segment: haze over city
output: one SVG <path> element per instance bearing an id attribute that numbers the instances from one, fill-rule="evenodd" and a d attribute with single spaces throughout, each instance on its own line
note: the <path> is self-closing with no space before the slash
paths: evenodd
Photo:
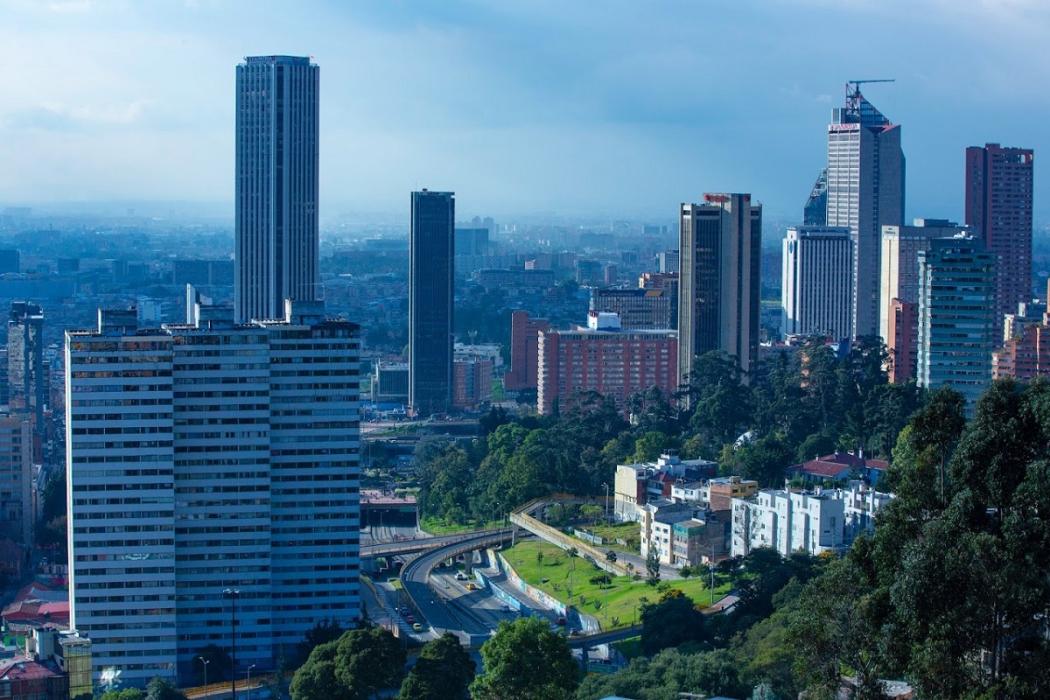
<path id="1" fill-rule="evenodd" d="M 0 204 L 190 201 L 232 217 L 234 64 L 247 54 L 311 55 L 321 67 L 321 217 L 406 219 L 406 191 L 423 187 L 457 190 L 463 214 L 674 217 L 674 206 L 709 190 L 749 191 L 767 207 L 767 217 L 795 217 L 823 163 L 824 128 L 849 79 L 896 78 L 896 83 L 869 87 L 866 93 L 902 130 L 908 165 L 906 216 L 961 217 L 962 147 L 973 142 L 1050 146 L 1044 117 L 1050 98 L 1042 87 L 1050 62 L 1041 40 L 1050 30 L 1050 4 L 1036 0 L 1009 0 L 960 3 L 943 0 L 610 3 L 500 2 L 317 3 L 57 1 L 0 3 L 0 91 Z M 1036 200 L 1036 221 L 1050 216 L 1050 204 Z"/>

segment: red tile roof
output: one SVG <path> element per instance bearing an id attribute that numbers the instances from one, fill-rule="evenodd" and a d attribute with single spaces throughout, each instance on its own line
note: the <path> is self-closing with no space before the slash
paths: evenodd
<path id="1" fill-rule="evenodd" d="M 62 674 L 41 663 L 22 656 L 17 656 L 5 659 L 0 659 L 0 679 L 11 681 L 18 681 L 35 680 L 60 677 Z"/>

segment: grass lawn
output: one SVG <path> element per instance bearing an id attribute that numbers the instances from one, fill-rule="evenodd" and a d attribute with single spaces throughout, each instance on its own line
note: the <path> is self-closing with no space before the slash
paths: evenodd
<path id="1" fill-rule="evenodd" d="M 419 528 L 423 531 L 436 536 L 462 533 L 477 530 L 495 528 L 500 527 L 504 524 L 502 520 L 497 520 L 486 522 L 471 521 L 465 524 L 453 523 L 449 523 L 439 518 L 427 517 L 421 519 Z"/>
<path id="2" fill-rule="evenodd" d="M 602 587 L 589 580 L 605 573 L 579 556 L 574 561 L 575 573 L 567 553 L 553 545 L 540 541 L 525 541 L 503 552 L 504 557 L 525 581 L 564 602 L 574 605 L 579 610 L 596 618 L 604 630 L 638 623 L 643 597 L 652 603 L 659 599 L 662 591 L 649 585 L 643 580 L 635 581 L 627 577 L 613 577 L 610 585 Z M 679 589 L 698 604 L 707 606 L 712 598 L 701 577 L 668 582 L 670 588 Z M 715 588 L 714 599 L 717 600 L 729 590 L 729 584 Z M 572 599 L 569 594 L 571 574 Z"/>
<path id="3" fill-rule="evenodd" d="M 577 529 L 583 530 L 603 538 L 603 544 L 594 546 L 637 554 L 640 546 L 640 525 L 634 521 L 628 523 L 601 523 L 593 525 L 577 526 Z M 618 538 L 627 541 L 626 547 L 615 542 Z"/>

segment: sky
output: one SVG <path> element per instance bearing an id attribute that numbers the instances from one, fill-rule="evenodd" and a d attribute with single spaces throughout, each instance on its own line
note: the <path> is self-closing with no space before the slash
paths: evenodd
<path id="1" fill-rule="evenodd" d="M 745 191 L 766 205 L 767 216 L 801 218 L 801 207 L 826 157 L 826 124 L 849 79 L 896 78 L 896 83 L 867 85 L 864 95 L 901 128 L 907 163 L 907 217 L 962 217 L 964 148 L 989 142 L 1036 148 L 1036 222 L 1050 222 L 1041 154 L 1050 146 L 1050 0 L 698 0 L 686 1 L 588 0 L 381 0 L 362 2 L 0 0 L 0 205 L 102 201 L 189 201 L 232 206 L 235 66 L 244 56 L 262 54 L 310 55 L 321 68 L 321 217 L 378 216 L 407 219 L 411 189 L 455 190 L 460 219 L 474 215 L 673 219 L 679 201 L 694 201 L 707 191 Z"/>

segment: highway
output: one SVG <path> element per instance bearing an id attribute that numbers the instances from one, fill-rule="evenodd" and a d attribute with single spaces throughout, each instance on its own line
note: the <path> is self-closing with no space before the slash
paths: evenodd
<path id="1" fill-rule="evenodd" d="M 458 555 L 502 543 L 511 537 L 510 530 L 506 529 L 463 536 L 457 541 L 422 554 L 404 567 L 400 575 L 401 583 L 421 618 L 439 634 L 444 631 L 461 632 L 473 642 L 479 642 L 488 637 L 493 628 L 492 619 L 454 601 L 452 596 L 436 590 L 430 584 L 430 574 L 442 561 L 454 558 Z"/>

